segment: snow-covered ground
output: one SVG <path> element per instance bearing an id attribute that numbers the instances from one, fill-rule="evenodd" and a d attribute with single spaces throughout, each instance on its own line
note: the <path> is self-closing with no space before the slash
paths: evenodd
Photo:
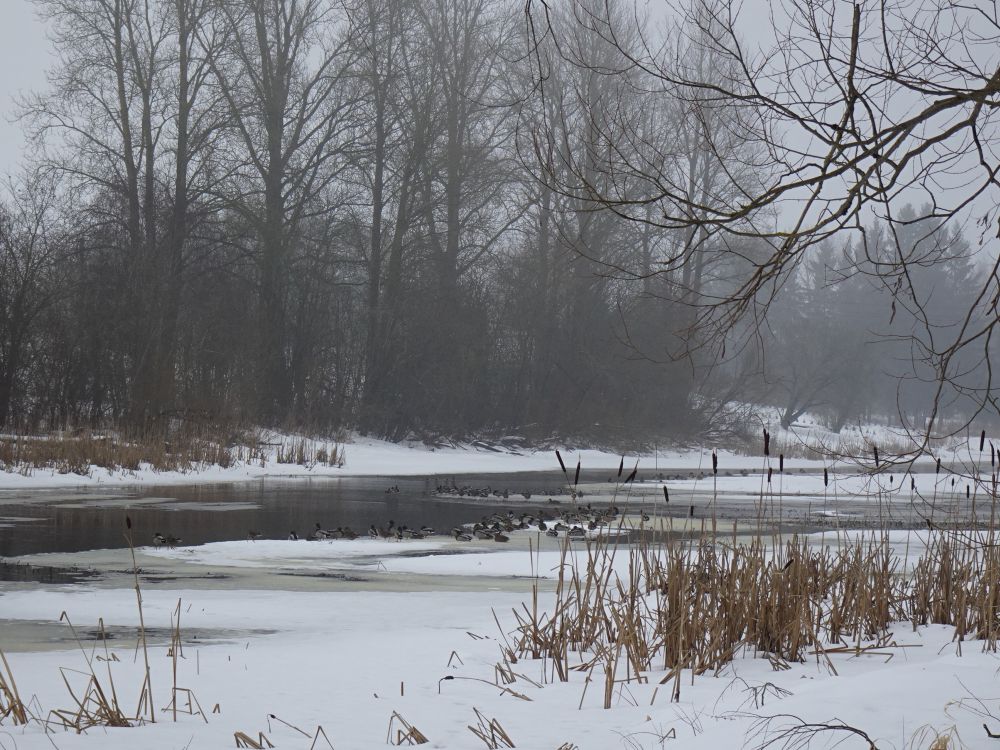
<path id="1" fill-rule="evenodd" d="M 40 470 L 23 473 L 0 471 L 0 489 L 102 486 L 159 485 L 229 483 L 276 477 L 420 476 L 425 475 L 494 474 L 560 470 L 554 449 L 535 450 L 480 442 L 433 447 L 414 442 L 396 443 L 353 435 L 341 448 L 345 463 L 341 466 L 277 463 L 277 445 L 284 444 L 286 452 L 304 438 L 268 432 L 264 462 L 238 462 L 227 469 L 212 465 L 185 472 L 157 471 L 148 466 L 136 471 L 110 471 L 93 465 L 87 475 Z M 887 457 L 886 446 L 899 446 L 908 437 L 899 430 L 875 425 L 845 428 L 844 433 L 832 433 L 807 415 L 787 430 L 770 423 L 773 442 L 770 463 L 777 477 L 779 447 L 785 446 L 847 452 L 854 457 L 849 460 L 826 460 L 792 457 L 785 459 L 786 470 L 818 474 L 826 467 L 832 472 L 861 476 L 871 469 L 870 445 L 883 445 L 883 458 Z M 698 448 L 659 451 L 639 456 L 624 456 L 627 471 L 637 465 L 645 472 L 696 471 L 711 475 L 713 445 Z M 978 470 L 990 473 L 990 444 L 980 453 L 978 435 L 941 444 L 938 454 L 945 462 L 967 473 Z M 585 469 L 618 470 L 623 455 L 603 450 L 563 448 L 561 452 L 567 469 L 572 473 L 578 462 Z M 759 455 L 744 455 L 717 448 L 720 476 L 728 472 L 755 472 L 759 477 L 765 464 L 762 440 Z M 814 476 L 811 486 L 804 489 L 788 483 L 785 491 L 819 492 Z M 934 463 L 936 457 L 924 454 L 915 463 L 925 468 Z M 316 447 L 330 447 L 332 443 L 316 440 Z"/>
<path id="2" fill-rule="evenodd" d="M 610 709 L 603 709 L 603 678 L 588 686 L 587 672 L 571 672 L 568 683 L 553 682 L 549 661 L 527 659 L 514 663 L 515 682 L 496 685 L 496 667 L 516 624 L 511 612 L 530 600 L 530 581 L 519 590 L 493 590 L 496 576 L 525 575 L 559 562 L 550 549 L 532 563 L 525 549 L 446 555 L 437 543 L 359 541 L 355 543 L 223 543 L 190 550 L 142 550 L 143 556 L 223 566 L 313 566 L 333 549 L 345 561 L 380 556 L 388 569 L 465 575 L 465 589 L 411 592 L 158 589 L 142 590 L 145 624 L 158 633 L 149 652 L 157 723 L 136 728 L 92 729 L 81 735 L 59 730 L 46 736 L 37 724 L 15 728 L 8 717 L 0 726 L 0 748 L 104 749 L 233 748 L 235 731 L 257 738 L 261 731 L 278 748 L 329 747 L 323 739 L 312 741 L 320 725 L 334 748 L 383 748 L 394 711 L 420 730 L 436 748 L 472 748 L 485 746 L 467 727 L 478 725 L 477 708 L 487 722 L 494 718 L 518 747 L 554 749 L 568 742 L 580 748 L 757 748 L 798 723 L 851 725 L 867 733 L 878 748 L 930 748 L 936 732 L 956 732 L 963 743 L 933 747 L 993 747 L 982 728 L 983 721 L 1000 732 L 997 675 L 1000 660 L 975 642 L 953 643 L 951 628 L 898 626 L 886 643 L 865 653 L 830 653 L 837 675 L 819 658 L 776 672 L 766 659 L 741 656 L 717 674 L 682 675 L 680 702 L 670 702 L 670 686 L 659 685 L 666 673 L 649 672 L 644 680 L 618 683 Z M 7 587 L 0 598 L 0 641 L 22 697 L 42 717 L 51 709 L 75 709 L 62 675 L 81 694 L 92 668 L 107 691 L 109 670 L 123 710 L 134 714 L 143 679 L 143 659 L 133 636 L 121 630 L 139 625 L 134 590 L 121 586 Z M 79 633 L 91 633 L 100 621 L 117 636 L 103 646 L 89 640 L 82 651 L 69 638 L 35 651 L 20 651 L 13 626 L 34 627 L 57 622 L 64 611 Z M 167 638 L 179 600 L 185 644 L 175 683 Z M 193 694 L 206 717 L 165 711 L 174 685 Z M 810 747 L 869 748 L 860 736 L 828 729 Z M 542 582 L 539 606 L 551 606 L 551 592 Z"/>
<path id="3" fill-rule="evenodd" d="M 344 466 L 278 464 L 274 458 L 274 449 L 262 467 L 261 462 L 239 463 L 232 467 L 207 466 L 191 472 L 159 472 L 146 468 L 135 471 L 110 471 L 94 466 L 88 475 L 60 474 L 52 470 L 33 470 L 29 475 L 0 471 L 0 488 L 60 487 L 151 484 L 160 485 L 249 481 L 269 477 L 401 476 L 510 473 L 561 470 L 554 450 L 495 450 L 470 444 L 453 447 L 430 448 L 419 444 L 403 444 L 357 437 L 342 447 L 345 457 Z M 643 469 L 651 470 L 658 466 L 688 469 L 711 468 L 711 450 L 667 451 L 642 457 L 624 457 L 630 471 L 638 460 Z M 574 471 L 578 460 L 584 469 L 617 469 L 623 457 L 619 454 L 596 450 L 564 450 L 562 455 L 568 471 Z M 749 468 L 760 465 L 759 459 L 727 454 L 727 465 L 737 468 Z M 290 443 L 298 438 L 285 438 Z"/>

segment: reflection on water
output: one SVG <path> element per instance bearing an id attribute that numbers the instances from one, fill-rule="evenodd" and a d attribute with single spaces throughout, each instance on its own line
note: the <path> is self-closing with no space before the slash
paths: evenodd
<path id="1" fill-rule="evenodd" d="M 389 520 L 415 528 L 427 525 L 445 533 L 455 525 L 477 519 L 491 507 L 488 501 L 443 500 L 431 496 L 439 478 L 363 478 L 270 480 L 241 484 L 89 490 L 75 492 L 35 490 L 0 491 L 0 558 L 46 552 L 71 552 L 124 546 L 125 516 L 132 518 L 136 545 L 149 545 L 155 532 L 179 537 L 185 545 L 246 538 L 251 529 L 266 538 L 285 539 L 293 529 L 303 538 L 319 523 L 325 528 L 350 527 L 363 534 L 370 524 L 385 525 Z M 502 486 L 514 490 L 560 485 L 562 476 L 529 474 L 487 478 L 469 478 L 469 484 Z M 385 492 L 394 485 L 399 492 Z"/>

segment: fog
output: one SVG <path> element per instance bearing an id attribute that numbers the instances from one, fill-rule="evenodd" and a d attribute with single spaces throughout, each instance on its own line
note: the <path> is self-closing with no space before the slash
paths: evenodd
<path id="1" fill-rule="evenodd" d="M 755 24 L 727 25 L 722 5 L 695 2 L 646 22 L 625 3 L 572 2 L 551 10 L 488 0 L 218 2 L 214 0 L 7 0 L 0 44 L 0 96 L 8 103 L 0 162 L 12 173 L 0 206 L 0 427 L 28 430 L 120 426 L 159 431 L 183 421 L 272 426 L 328 434 L 349 428 L 388 438 L 517 434 L 623 444 L 747 435 L 765 411 L 786 426 L 810 414 L 835 431 L 860 422 L 898 423 L 941 433 L 993 418 L 990 335 L 996 318 L 991 178 L 954 183 L 955 173 L 992 169 L 990 102 L 971 115 L 976 138 L 957 128 L 951 141 L 927 142 L 955 123 L 991 78 L 923 60 L 927 91 L 914 100 L 950 99 L 901 137 L 895 102 L 864 122 L 851 113 L 916 83 L 881 63 L 874 26 L 861 25 L 851 53 L 851 24 L 840 17 L 813 51 L 785 39 L 788 66 L 800 55 L 827 62 L 825 73 L 789 67 L 782 82 L 769 67 L 755 81 L 737 43 Z M 947 182 L 950 207 L 932 187 Z M 901 39 L 924 32 L 896 26 Z"/>

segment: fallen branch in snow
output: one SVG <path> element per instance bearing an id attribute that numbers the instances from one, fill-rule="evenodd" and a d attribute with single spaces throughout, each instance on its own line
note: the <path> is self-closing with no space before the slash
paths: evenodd
<path id="1" fill-rule="evenodd" d="M 755 746 L 755 750 L 763 750 L 776 745 L 787 750 L 804 750 L 824 732 L 843 733 L 855 736 L 866 742 L 869 750 L 879 750 L 870 736 L 861 729 L 848 725 L 836 718 L 827 723 L 810 723 L 792 714 L 778 714 L 773 716 L 761 717 L 755 722 L 748 734 L 761 737 L 761 743 Z"/>

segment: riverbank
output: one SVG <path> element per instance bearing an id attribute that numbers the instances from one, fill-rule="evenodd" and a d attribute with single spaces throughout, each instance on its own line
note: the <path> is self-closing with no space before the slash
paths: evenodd
<path id="1" fill-rule="evenodd" d="M 600 655 L 572 654 L 572 662 L 584 665 L 560 679 L 550 658 L 510 657 L 524 630 L 519 618 L 554 607 L 560 565 L 588 569 L 587 547 L 527 549 L 464 548 L 451 541 L 389 543 L 360 540 L 356 543 L 223 543 L 194 549 L 138 549 L 154 725 L 147 707 L 139 726 L 63 731 L 51 709 L 79 714 L 66 684 L 81 698 L 92 676 L 128 715 L 135 715 L 146 672 L 143 649 L 136 650 L 140 622 L 127 549 L 76 555 L 119 571 L 113 582 L 42 586 L 0 584 L 0 642 L 28 712 L 50 722 L 48 735 L 37 721 L 15 727 L 8 716 L 0 730 L 0 745 L 21 750 L 147 747 L 151 749 L 232 747 L 241 735 L 282 748 L 379 748 L 414 726 L 436 748 L 482 747 L 476 728 L 508 736 L 516 747 L 561 748 L 764 748 L 815 734 L 816 747 L 846 739 L 845 747 L 972 748 L 989 746 L 981 724 L 993 722 L 996 657 L 975 641 L 955 642 L 951 626 L 902 623 L 877 637 L 832 644 L 797 663 L 747 650 L 718 670 L 674 673 L 654 667 L 635 677 L 622 655 L 619 678 L 607 686 Z M 350 582 L 312 576 L 300 590 L 252 583 L 259 571 L 299 587 L 306 578 L 280 578 L 276 572 L 318 573 L 347 565 L 405 585 L 421 580 L 418 589 L 388 590 L 371 580 Z M 926 549 L 926 534 L 891 535 L 892 550 L 905 560 Z M 617 575 L 628 581 L 626 548 L 614 562 Z M 847 543 L 856 535 L 816 537 L 816 544 Z M 187 578 L 196 570 L 217 572 L 219 578 Z"/>

